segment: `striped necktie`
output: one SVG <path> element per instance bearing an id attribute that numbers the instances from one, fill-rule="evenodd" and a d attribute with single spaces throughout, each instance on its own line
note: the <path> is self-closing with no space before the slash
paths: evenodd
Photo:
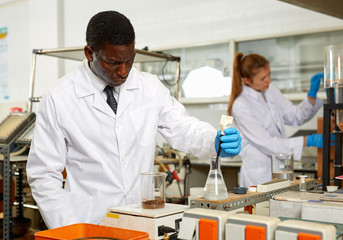
<path id="1" fill-rule="evenodd" d="M 113 90 L 114 88 L 108 85 L 107 85 L 104 90 L 104 91 L 107 95 L 107 100 L 106 100 L 109 105 L 115 114 L 116 114 L 117 110 L 117 102 L 113 94 Z"/>

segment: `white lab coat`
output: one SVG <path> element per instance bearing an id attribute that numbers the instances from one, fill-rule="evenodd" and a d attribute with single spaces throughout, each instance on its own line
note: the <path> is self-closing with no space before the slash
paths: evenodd
<path id="1" fill-rule="evenodd" d="M 233 104 L 232 113 L 235 125 L 239 131 L 242 138 L 241 151 L 242 164 L 240 174 L 240 185 L 246 187 L 267 182 L 271 180 L 271 155 L 277 153 L 289 153 L 293 147 L 295 160 L 300 160 L 303 147 L 303 137 L 298 137 L 286 138 L 285 128 L 284 125 L 299 126 L 312 118 L 322 105 L 323 101 L 317 98 L 314 107 L 307 101 L 307 97 L 298 105 L 293 105 L 289 100 L 285 99 L 279 90 L 271 84 L 265 92 L 266 102 L 263 100 L 262 93 L 244 85 L 242 92 L 236 99 Z"/>
<path id="2" fill-rule="evenodd" d="M 86 59 L 78 69 L 62 78 L 58 83 L 42 100 L 37 116 L 35 130 L 27 165 L 28 181 L 31 187 L 33 196 L 44 220 L 49 228 L 53 228 L 76 223 L 92 223 L 97 224 L 108 208 L 140 202 L 139 172 L 152 172 L 155 151 L 157 130 L 161 133 L 174 149 L 186 152 L 190 152 L 199 157 L 207 157 L 211 154 L 215 154 L 214 143 L 216 131 L 211 125 L 188 115 L 183 105 L 174 99 L 156 76 L 132 69 L 127 80 L 120 88 L 118 108 L 116 116 L 104 99 L 94 87 L 92 79 L 95 75 L 86 71 L 88 64 Z M 62 172 L 65 167 L 68 175 L 65 189 L 62 188 Z"/>

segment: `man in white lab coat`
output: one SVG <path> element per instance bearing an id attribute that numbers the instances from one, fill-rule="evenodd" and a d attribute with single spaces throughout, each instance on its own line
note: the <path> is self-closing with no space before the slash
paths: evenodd
<path id="1" fill-rule="evenodd" d="M 211 125 L 188 115 L 184 107 L 173 98 L 156 76 L 139 71 L 132 67 L 135 56 L 135 33 L 130 21 L 123 15 L 114 11 L 106 11 L 94 15 L 88 24 L 86 36 L 87 44 L 84 49 L 86 58 L 77 69 L 63 77 L 56 86 L 43 97 L 37 116 L 34 136 L 31 147 L 27 167 L 28 182 L 43 218 L 49 229 L 75 223 L 99 223 L 107 208 L 140 202 L 139 172 L 153 172 L 153 165 L 157 130 L 167 140 L 174 149 L 186 152 L 190 152 L 199 157 L 206 157 L 216 153 L 215 144 L 218 148 L 219 138 L 222 142 L 221 156 L 226 157 L 239 154 L 241 138 L 236 128 L 229 128 L 225 130 L 226 135 L 221 137 Z M 68 175 L 65 188 L 62 188 L 62 172 L 65 168 Z M 105 93 L 110 86 L 109 93 Z"/>

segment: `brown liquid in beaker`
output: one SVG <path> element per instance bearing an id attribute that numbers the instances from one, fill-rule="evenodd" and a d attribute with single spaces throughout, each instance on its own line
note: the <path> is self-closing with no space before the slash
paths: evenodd
<path id="1" fill-rule="evenodd" d="M 142 203 L 142 207 L 145 209 L 156 209 L 163 208 L 165 205 L 165 200 L 161 198 L 155 198 L 155 200 L 143 200 Z"/>

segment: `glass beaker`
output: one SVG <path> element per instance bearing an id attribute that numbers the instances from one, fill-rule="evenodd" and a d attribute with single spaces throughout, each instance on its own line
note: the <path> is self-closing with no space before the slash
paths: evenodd
<path id="1" fill-rule="evenodd" d="M 221 170 L 221 158 L 220 156 L 212 155 L 214 156 L 210 156 L 210 169 L 206 182 L 204 190 L 204 197 L 205 199 L 214 201 L 223 200 L 227 199 L 228 195 L 227 189 L 225 183 Z"/>
<path id="2" fill-rule="evenodd" d="M 286 153 L 288 154 L 282 153 L 276 153 L 278 154 L 273 154 L 271 157 L 271 162 L 272 178 L 273 180 L 284 179 L 291 181 L 294 181 L 294 163 L 293 154 L 291 153 Z"/>
<path id="3" fill-rule="evenodd" d="M 343 87 L 343 44 L 336 44 L 334 45 L 329 45 L 324 48 L 324 87 L 327 88 L 333 88 L 337 86 Z"/>
<path id="4" fill-rule="evenodd" d="M 166 200 L 165 189 L 165 179 L 167 175 L 166 173 L 158 172 L 148 172 L 146 173 L 140 173 L 141 191 L 141 200 L 142 208 L 147 209 L 156 209 L 163 208 L 165 205 Z"/>
<path id="5" fill-rule="evenodd" d="M 341 44 L 329 45 L 325 47 L 324 51 L 325 55 L 324 62 L 324 87 L 326 88 L 328 103 L 343 103 L 343 43 Z M 338 109 L 335 111 L 336 115 L 336 125 L 343 131 L 343 109 Z"/>

